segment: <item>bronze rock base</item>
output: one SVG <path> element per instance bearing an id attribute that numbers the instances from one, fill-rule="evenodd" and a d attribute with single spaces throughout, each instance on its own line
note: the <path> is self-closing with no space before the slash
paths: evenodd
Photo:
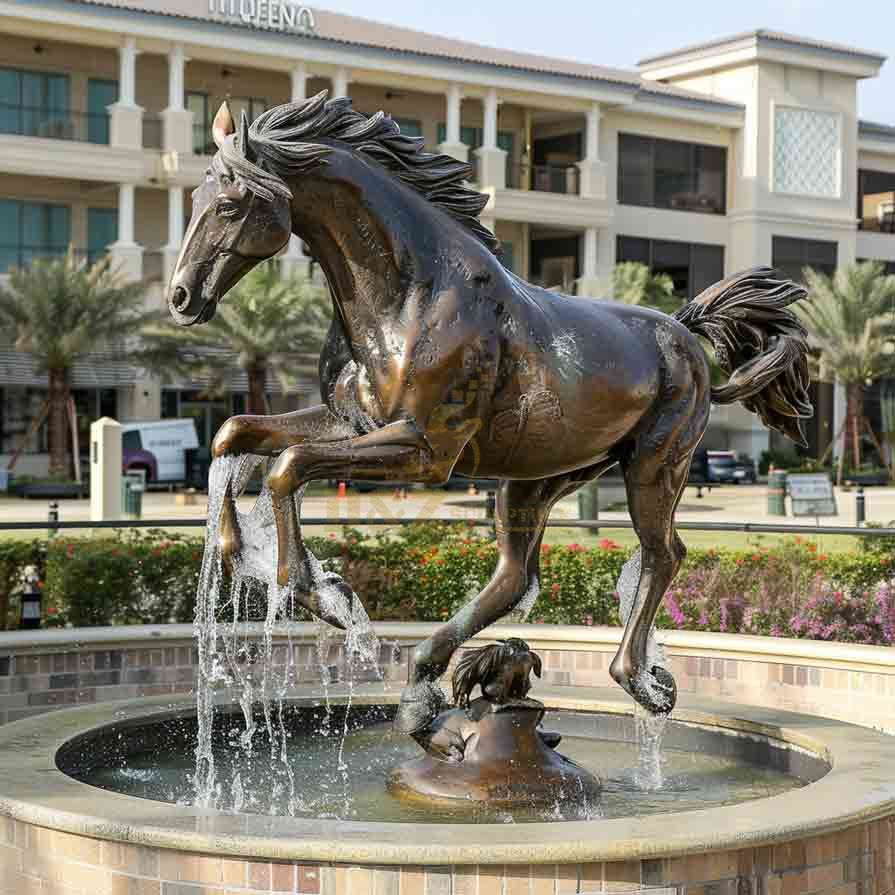
<path id="1" fill-rule="evenodd" d="M 541 704 L 528 699 L 502 705 L 480 698 L 472 702 L 467 709 L 454 708 L 442 713 L 435 724 L 462 730 L 466 744 L 461 757 L 439 757 L 430 752 L 393 770 L 388 781 L 388 791 L 397 798 L 429 804 L 471 803 L 482 802 L 494 807 L 551 807 L 594 800 L 600 793 L 600 781 L 587 770 L 559 753 L 547 743 L 557 744 L 560 737 L 537 729 L 544 710 Z"/>

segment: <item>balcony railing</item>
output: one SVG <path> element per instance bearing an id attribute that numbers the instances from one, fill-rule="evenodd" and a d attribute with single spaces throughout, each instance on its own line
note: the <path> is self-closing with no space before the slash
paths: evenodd
<path id="1" fill-rule="evenodd" d="M 161 117 L 157 115 L 148 115 L 144 114 L 142 124 L 142 144 L 145 149 L 161 149 L 163 145 L 163 123 Z"/>
<path id="2" fill-rule="evenodd" d="M 895 233 L 895 191 L 871 194 L 864 194 L 861 198 L 861 217 L 859 221 L 859 229 L 887 233 Z"/>
<path id="3" fill-rule="evenodd" d="M 575 164 L 567 165 L 550 164 L 538 165 L 530 165 L 525 164 L 508 166 L 507 185 L 513 188 L 564 194 L 579 194 L 579 169 Z"/>
<path id="4" fill-rule="evenodd" d="M 56 110 L 47 108 L 0 103 L 0 133 L 25 136 L 105 144 L 109 144 L 109 116 L 107 112 L 81 112 L 70 110 Z"/>

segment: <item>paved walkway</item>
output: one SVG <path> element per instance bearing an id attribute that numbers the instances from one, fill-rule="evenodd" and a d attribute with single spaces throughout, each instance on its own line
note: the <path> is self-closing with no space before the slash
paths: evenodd
<path id="1" fill-rule="evenodd" d="M 404 518 L 438 517 L 447 518 L 481 518 L 484 514 L 484 496 L 471 497 L 461 491 L 410 491 L 405 499 L 396 498 L 391 491 L 385 490 L 362 494 L 350 489 L 346 498 L 338 498 L 334 490 L 306 497 L 303 506 L 304 517 L 349 518 L 399 517 Z M 687 488 L 678 513 L 679 521 L 803 523 L 812 524 L 815 520 L 773 517 L 766 514 L 766 486 L 725 486 L 714 489 L 699 499 L 695 488 Z M 195 519 L 205 517 L 206 497 L 202 494 L 195 495 L 195 504 L 185 505 L 177 502 L 175 495 L 152 490 L 143 496 L 143 519 Z M 0 502 L 0 521 L 45 521 L 49 501 L 1 497 Z M 895 521 L 895 488 L 872 488 L 865 491 L 867 519 L 882 522 Z M 820 524 L 849 525 L 855 524 L 855 492 L 837 492 L 839 517 L 821 517 Z M 64 521 L 87 521 L 90 517 L 88 500 L 59 500 L 60 519 Z M 574 496 L 561 502 L 554 510 L 552 518 L 578 518 L 577 502 Z M 627 512 L 605 510 L 599 515 L 607 520 L 629 519 Z M 247 508 L 253 498 L 242 498 L 241 503 Z M 606 484 L 611 487 L 621 492 L 618 486 Z"/>

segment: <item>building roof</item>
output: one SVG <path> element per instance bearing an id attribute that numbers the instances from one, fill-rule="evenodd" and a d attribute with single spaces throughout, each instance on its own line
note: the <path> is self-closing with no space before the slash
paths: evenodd
<path id="1" fill-rule="evenodd" d="M 844 45 L 791 34 L 764 28 L 760 28 L 696 44 L 689 45 L 682 48 L 642 59 L 637 63 L 641 67 L 673 59 L 683 55 L 725 46 L 751 39 L 813 49 L 880 62 L 885 62 L 886 56 L 877 52 L 864 50 Z"/>
<path id="2" fill-rule="evenodd" d="M 742 105 L 666 84 L 644 79 L 635 71 L 608 67 L 493 47 L 312 7 L 315 25 L 314 33 L 291 34 L 297 41 L 318 40 L 383 50 L 394 53 L 475 63 L 531 73 L 574 78 L 612 84 L 638 92 L 666 99 L 709 106 L 726 110 L 742 110 Z M 158 15 L 163 15 L 226 25 L 244 30 L 266 30 L 201 14 L 208 8 L 203 0 L 65 0 L 78 5 L 98 5 Z"/>
<path id="3" fill-rule="evenodd" d="M 859 120 L 858 125 L 858 131 L 860 136 L 867 136 L 879 138 L 895 140 L 895 126 L 864 120 Z"/>

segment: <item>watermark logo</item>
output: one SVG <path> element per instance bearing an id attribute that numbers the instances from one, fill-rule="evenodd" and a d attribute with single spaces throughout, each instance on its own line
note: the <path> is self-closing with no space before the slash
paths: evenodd
<path id="1" fill-rule="evenodd" d="M 291 0 L 209 0 L 209 14 L 214 17 L 221 17 L 235 20 L 254 27 L 306 34 L 316 34 L 314 14 L 309 7 L 296 3 Z"/>

